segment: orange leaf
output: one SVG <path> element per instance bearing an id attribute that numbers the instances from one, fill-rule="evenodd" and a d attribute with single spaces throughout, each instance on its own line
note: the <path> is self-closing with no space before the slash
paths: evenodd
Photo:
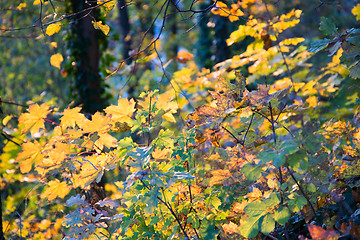
<path id="1" fill-rule="evenodd" d="M 29 107 L 28 112 L 29 113 L 23 113 L 19 118 L 19 124 L 24 124 L 24 129 L 23 127 L 22 134 L 30 129 L 31 135 L 33 135 L 38 132 L 40 128 L 45 128 L 44 123 L 44 119 L 49 113 L 50 112 L 49 108 L 50 107 L 43 103 L 40 107 L 38 104 L 34 104 Z"/>
<path id="2" fill-rule="evenodd" d="M 229 224 L 223 224 L 222 227 L 225 233 L 225 235 L 229 234 L 233 234 L 238 232 L 239 230 L 239 226 L 234 223 L 230 221 Z"/>
<path id="3" fill-rule="evenodd" d="M 181 50 L 181 52 L 180 50 L 177 54 L 177 56 L 176 60 L 181 63 L 185 63 L 193 59 L 194 55 L 186 51 Z"/>
<path id="4" fill-rule="evenodd" d="M 339 236 L 335 231 L 331 229 L 325 230 L 322 228 L 318 226 L 310 224 L 309 226 L 308 224 L 308 229 L 313 240 L 336 240 L 340 237 Z"/>

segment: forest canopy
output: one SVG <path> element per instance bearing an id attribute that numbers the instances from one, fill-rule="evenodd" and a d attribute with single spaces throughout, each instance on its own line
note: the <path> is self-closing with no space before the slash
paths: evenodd
<path id="1" fill-rule="evenodd" d="M 200 0 L 196 1 L 168 0 L 157 1 L 141 0 L 61 0 L 3 0 L 0 4 L 0 121 L 0 189 L 0 239 L 280 239 L 360 239 L 360 127 L 359 123 L 360 35 L 360 2 L 353 0 L 344 1 Z"/>

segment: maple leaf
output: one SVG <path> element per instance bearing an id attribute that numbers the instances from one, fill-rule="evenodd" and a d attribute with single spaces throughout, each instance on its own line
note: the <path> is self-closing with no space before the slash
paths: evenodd
<path id="1" fill-rule="evenodd" d="M 52 200 L 56 198 L 56 197 L 63 198 L 69 193 L 71 189 L 64 180 L 64 182 L 61 182 L 57 179 L 53 180 L 55 181 L 51 181 L 48 183 L 49 187 L 41 194 L 41 198 L 46 198 L 51 201 Z"/>
<path id="2" fill-rule="evenodd" d="M 99 155 L 100 154 L 93 154 L 95 155 L 88 156 L 85 158 L 78 158 L 78 161 L 82 163 L 81 167 L 81 171 L 78 174 L 74 175 L 74 186 L 83 188 L 90 185 L 93 181 L 99 182 L 100 181 L 105 169 L 106 169 L 106 166 L 114 166 L 115 162 L 117 158 L 113 158 L 108 155 L 103 154 Z"/>
<path id="3" fill-rule="evenodd" d="M 224 113 L 213 107 L 205 105 L 204 105 L 197 108 L 196 108 L 195 112 L 188 115 L 185 119 L 187 122 L 189 128 L 197 127 L 214 121 L 217 121 L 224 118 L 225 117 Z"/>
<path id="4" fill-rule="evenodd" d="M 258 86 L 258 90 L 252 91 L 247 95 L 249 100 L 252 105 L 257 104 L 264 103 L 268 103 L 271 99 L 269 95 L 269 92 L 270 88 L 271 87 L 260 84 Z"/>
<path id="5" fill-rule="evenodd" d="M 80 114 L 81 108 L 82 107 L 76 107 L 71 109 L 69 108 L 68 108 L 64 110 L 63 115 L 60 119 L 61 123 L 61 126 L 64 128 L 70 127 L 75 128 L 76 124 L 80 127 L 82 127 L 82 122 L 86 121 L 87 120 L 85 116 L 81 113 Z"/>
<path id="6" fill-rule="evenodd" d="M 35 141 L 33 142 L 26 142 L 22 144 L 22 149 L 23 151 L 18 154 L 16 160 L 18 161 L 22 161 L 20 164 L 20 169 L 21 173 L 27 173 L 31 171 L 32 165 L 35 161 L 43 158 L 43 156 L 41 153 L 41 146 L 39 142 Z"/>
<path id="7" fill-rule="evenodd" d="M 174 98 L 173 97 L 170 93 L 164 93 L 159 96 L 156 102 L 156 107 L 165 111 L 165 114 L 161 115 L 163 116 L 161 117 L 170 122 L 176 122 L 175 118 L 174 117 L 172 114 L 177 112 L 178 106 L 176 102 L 172 102 L 170 101 Z"/>
<path id="8" fill-rule="evenodd" d="M 108 132 L 111 127 L 111 121 L 110 117 L 101 115 L 101 113 L 100 112 L 96 112 L 92 117 L 92 120 L 83 122 L 84 123 L 82 127 L 84 132 L 86 133 L 90 133 L 94 132 L 103 133 Z"/>
<path id="9" fill-rule="evenodd" d="M 28 110 L 28 113 L 23 113 L 19 118 L 19 124 L 24 124 L 24 129 L 23 127 L 22 134 L 30 129 L 31 136 L 38 132 L 40 128 L 45 128 L 44 123 L 44 118 L 50 113 L 49 106 L 48 107 L 45 103 L 41 105 L 35 104 L 31 105 Z"/>
<path id="10" fill-rule="evenodd" d="M 162 160 L 164 159 L 168 159 L 172 153 L 174 151 L 168 148 L 166 148 L 161 150 L 158 148 L 157 148 L 153 150 L 152 153 L 153 158 Z"/>
<path id="11" fill-rule="evenodd" d="M 103 146 L 105 146 L 109 148 L 118 146 L 117 145 L 117 139 L 110 135 L 111 134 L 105 133 L 101 133 L 103 134 L 99 134 L 99 138 L 95 143 L 95 145 L 101 149 L 102 149 Z"/>
<path id="12" fill-rule="evenodd" d="M 117 106 L 112 105 L 106 108 L 105 111 L 108 115 L 111 115 L 111 120 L 114 122 L 127 122 L 131 120 L 131 117 L 135 111 L 135 101 L 132 99 L 131 98 L 129 102 L 127 99 L 119 98 Z"/>

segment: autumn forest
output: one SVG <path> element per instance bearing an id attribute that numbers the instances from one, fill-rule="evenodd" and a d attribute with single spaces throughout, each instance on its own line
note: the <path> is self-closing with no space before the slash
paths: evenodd
<path id="1" fill-rule="evenodd" d="M 229 240 L 242 239 L 287 240 L 297 239 L 336 240 L 360 240 L 360 3 L 356 0 L 110 0 L 1 0 L 0 8 L 0 239 L 114 239 L 125 240 L 136 239 Z"/>

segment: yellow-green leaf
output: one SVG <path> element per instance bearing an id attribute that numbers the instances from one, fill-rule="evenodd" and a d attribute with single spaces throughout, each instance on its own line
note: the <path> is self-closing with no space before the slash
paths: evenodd
<path id="1" fill-rule="evenodd" d="M 59 53 L 52 55 L 50 59 L 50 64 L 55 67 L 59 69 L 61 68 L 61 64 L 63 61 L 63 56 Z"/>
<path id="2" fill-rule="evenodd" d="M 58 23 L 54 23 L 47 26 L 46 33 L 47 35 L 52 36 L 54 34 L 59 32 L 61 28 L 61 24 L 62 25 L 59 21 Z"/>
<path id="3" fill-rule="evenodd" d="M 110 28 L 108 25 L 104 24 L 102 24 L 102 21 L 94 22 L 94 21 L 92 22 L 95 29 L 99 29 L 106 35 L 108 35 Z"/>
<path id="4" fill-rule="evenodd" d="M 356 16 L 356 20 L 359 21 L 360 19 L 360 3 L 356 5 L 352 10 L 353 11 L 351 11 L 354 16 Z"/>

